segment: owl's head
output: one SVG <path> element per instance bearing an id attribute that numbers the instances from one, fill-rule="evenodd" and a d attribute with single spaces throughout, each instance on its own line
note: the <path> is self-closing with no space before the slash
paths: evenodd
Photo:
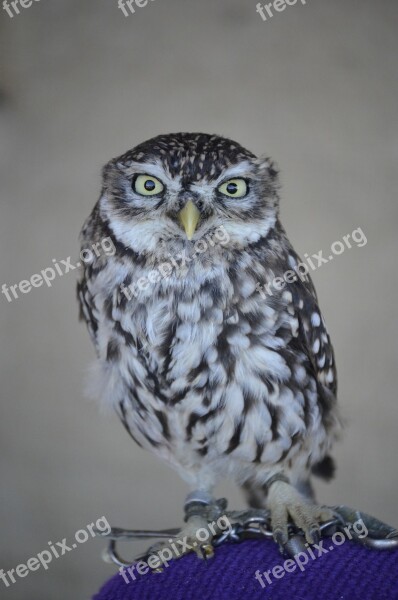
<path id="1" fill-rule="evenodd" d="M 158 136 L 139 145 L 121 156 L 110 161 L 103 169 L 104 182 L 100 205 L 100 211 L 118 241 L 138 253 L 150 253 L 165 245 L 169 248 L 188 248 L 203 236 L 210 234 L 222 226 L 226 231 L 233 246 L 243 248 L 266 236 L 275 225 L 278 214 L 277 173 L 270 160 L 258 158 L 237 143 L 216 135 L 180 133 Z"/>

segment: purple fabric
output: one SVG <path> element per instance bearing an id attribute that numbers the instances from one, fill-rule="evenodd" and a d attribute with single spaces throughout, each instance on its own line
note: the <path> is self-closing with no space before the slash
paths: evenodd
<path id="1" fill-rule="evenodd" d="M 205 563 L 192 554 L 171 563 L 162 573 L 141 575 L 134 581 L 125 582 L 119 572 L 105 584 L 92 600 L 213 600 L 217 599 L 240 600 L 270 599 L 275 600 L 360 600 L 398 600 L 398 551 L 374 551 L 348 541 L 317 557 L 318 551 L 314 550 L 315 560 L 310 557 L 302 572 L 297 568 L 292 572 L 287 572 L 278 580 L 270 574 L 271 584 L 263 577 L 264 589 L 255 578 L 256 569 L 262 572 L 274 569 L 275 565 L 283 565 L 286 558 L 280 555 L 276 546 L 272 541 L 252 541 L 236 544 L 229 544 L 216 549 L 215 557 Z M 327 549 L 331 547 L 330 539 L 325 539 L 323 545 Z"/>

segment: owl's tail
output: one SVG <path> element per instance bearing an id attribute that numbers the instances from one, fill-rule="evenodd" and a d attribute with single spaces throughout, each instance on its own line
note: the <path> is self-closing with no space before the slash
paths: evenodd
<path id="1" fill-rule="evenodd" d="M 336 468 L 335 462 L 333 458 L 329 455 L 327 455 L 319 462 L 314 465 L 311 470 L 312 474 L 326 481 L 330 481 L 335 476 Z"/>

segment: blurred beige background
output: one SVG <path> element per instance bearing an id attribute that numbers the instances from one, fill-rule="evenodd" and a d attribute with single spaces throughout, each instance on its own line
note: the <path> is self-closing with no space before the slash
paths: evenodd
<path id="1" fill-rule="evenodd" d="M 111 157 L 160 132 L 184 130 L 214 132 L 233 137 L 257 153 L 271 154 L 282 170 L 282 218 L 299 254 L 319 252 L 360 226 L 369 240 L 363 248 L 354 247 L 313 274 L 335 348 L 340 378 L 340 401 L 348 423 L 345 438 L 335 451 L 339 471 L 332 485 L 316 484 L 321 502 L 353 504 L 398 526 L 397 433 L 398 322 L 397 205 L 398 170 L 397 93 L 398 6 L 394 0 L 309 0 L 291 7 L 264 23 L 255 10 L 255 0 L 155 0 L 126 19 L 113 0 L 41 0 L 12 19 L 1 9 L 1 100 L 0 119 L 1 159 L 0 283 L 14 284 L 68 256 L 77 261 L 79 229 L 99 195 L 100 167 Z M 83 398 L 84 373 L 94 355 L 85 326 L 77 321 L 74 272 L 56 279 L 51 289 L 40 287 L 10 303 L 0 296 L 1 328 L 1 568 L 11 569 L 47 547 L 47 542 L 73 537 L 74 532 L 103 515 L 113 524 L 134 527 L 170 527 L 180 524 L 185 487 L 176 475 L 132 443 L 115 416 L 100 416 L 97 406 Z M 89 598 L 115 569 L 100 562 L 103 540 L 91 540 L 6 589 L 0 581 L 0 597 L 18 600 Z M 224 482 L 219 489 L 237 508 L 243 503 L 239 492 Z"/>

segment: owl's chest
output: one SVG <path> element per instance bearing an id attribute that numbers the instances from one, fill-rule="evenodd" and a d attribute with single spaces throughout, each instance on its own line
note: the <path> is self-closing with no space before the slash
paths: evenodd
<path id="1" fill-rule="evenodd" d="M 196 393 L 202 396 L 210 389 L 213 399 L 218 390 L 223 390 L 228 385 L 260 370 L 273 373 L 277 379 L 285 373 L 284 361 L 278 355 L 290 338 L 295 325 L 293 318 L 284 311 L 270 306 L 264 302 L 256 290 L 255 278 L 243 274 L 238 282 L 232 280 L 225 270 L 202 282 L 199 277 L 169 283 L 137 305 L 131 313 L 131 332 L 136 342 L 140 360 L 150 374 L 155 374 L 164 392 L 171 398 L 189 390 L 189 396 L 194 397 Z"/>
<path id="2" fill-rule="evenodd" d="M 203 360 L 210 361 L 227 320 L 234 310 L 231 296 L 213 282 L 211 286 L 200 289 L 175 289 L 169 288 L 167 292 L 147 301 L 132 314 L 131 321 L 141 356 L 151 370 L 155 371 L 170 383 L 184 376 L 188 377 L 197 368 Z"/>
<path id="3" fill-rule="evenodd" d="M 282 404 L 285 421 L 295 432 L 304 428 L 300 398 L 295 396 L 294 372 L 302 373 L 299 354 L 295 365 L 288 349 L 289 343 L 297 333 L 297 319 L 280 304 L 266 302 L 256 290 L 255 277 L 241 273 L 238 281 L 231 280 L 225 273 L 218 277 L 169 282 L 147 294 L 145 301 L 141 299 L 125 313 L 121 321 L 124 330 L 129 329 L 128 339 L 135 344 L 134 352 L 130 343 L 122 347 L 120 359 L 117 364 L 126 386 L 126 394 L 135 410 L 128 410 L 130 428 L 141 442 L 145 443 L 144 431 L 163 448 L 168 439 L 181 440 L 181 457 L 185 456 L 188 442 L 199 451 L 203 440 L 211 438 L 220 452 L 231 446 L 236 430 L 249 439 L 264 439 L 264 445 L 272 434 L 272 414 L 279 415 Z M 276 454 L 281 453 L 290 439 L 289 435 L 279 436 Z M 256 455 L 256 448 L 249 448 L 250 461 Z M 166 434 L 164 422 L 165 415 L 167 419 Z M 134 383 L 134 394 L 130 391 Z"/>

